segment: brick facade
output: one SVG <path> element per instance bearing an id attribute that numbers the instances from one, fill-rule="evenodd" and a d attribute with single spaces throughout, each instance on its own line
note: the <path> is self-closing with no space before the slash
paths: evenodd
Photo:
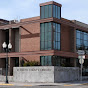
<path id="1" fill-rule="evenodd" d="M 73 21 L 68 20 L 63 18 L 59 19 L 51 17 L 52 18 L 40 19 L 40 16 L 31 18 L 24 19 L 20 19 L 22 20 L 18 23 L 10 24 L 12 23 L 2 26 L 4 25 L 0 26 L 0 58 L 5 58 L 7 54 L 3 53 L 2 44 L 4 42 L 5 34 L 4 30 L 10 29 L 9 30 L 9 42 L 11 42 L 13 46 L 12 51 L 12 52 L 8 54 L 9 59 L 10 57 L 9 63 L 10 67 L 11 65 L 10 72 L 12 72 L 12 69 L 15 65 L 16 64 L 12 65 L 12 63 L 15 63 L 15 58 L 19 57 L 19 62 L 20 64 L 20 60 L 24 59 L 26 61 L 31 61 L 33 60 L 41 62 L 40 61 L 40 56 L 56 55 L 62 57 L 71 58 L 71 63 L 73 63 L 75 67 L 76 65 L 75 66 L 76 61 L 75 60 L 78 56 L 78 54 L 76 52 L 76 29 L 80 29 L 80 30 L 88 32 L 88 28 L 84 26 L 81 26 L 76 23 Z M 40 48 L 40 23 L 44 23 L 45 22 L 55 22 L 61 24 L 61 49 L 60 51 L 54 50 L 47 50 L 41 51 Z M 40 4 L 40 6 L 51 4 L 54 4 L 61 7 L 62 5 L 52 1 L 51 2 L 45 3 Z M 5 63 L 4 59 L 0 59 L 0 63 L 4 64 Z M 88 57 L 88 55 L 86 55 L 86 60 Z M 2 67 L 4 66 L 0 64 L 1 68 Z M 19 30 L 18 32 L 15 30 Z M 19 35 L 16 34 L 18 33 Z M 6 22 L 8 22 L 7 20 Z"/>

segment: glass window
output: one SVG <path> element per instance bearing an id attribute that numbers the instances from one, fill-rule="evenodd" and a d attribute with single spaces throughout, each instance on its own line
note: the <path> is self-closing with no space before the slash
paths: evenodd
<path id="1" fill-rule="evenodd" d="M 41 61 L 41 65 L 44 66 L 44 56 L 41 56 L 41 60 L 39 61 Z"/>
<path id="2" fill-rule="evenodd" d="M 52 17 L 52 5 L 49 5 L 49 17 Z"/>
<path id="3" fill-rule="evenodd" d="M 41 8 L 41 19 L 44 18 L 44 6 L 39 7 Z"/>
<path id="4" fill-rule="evenodd" d="M 56 42 L 55 41 L 53 42 L 54 44 L 53 48 L 56 49 Z"/>
<path id="5" fill-rule="evenodd" d="M 50 49 L 60 50 L 60 43 L 57 42 L 60 42 L 60 24 L 58 25 L 57 23 L 50 23 L 52 22 L 48 23 L 42 23 L 41 25 L 41 29 L 40 40 L 41 44 L 40 42 L 41 46 L 40 44 L 41 48 L 41 50 L 52 50 Z M 53 24 L 53 26 L 51 25 Z M 53 31 L 52 30 L 53 27 Z M 43 43 L 43 47 L 42 45 Z M 59 28 L 58 29 L 58 27 L 59 27 Z M 52 37 L 53 37 L 53 38 L 52 39 Z M 58 44 L 59 44 L 59 45 L 58 46 Z"/>
<path id="6" fill-rule="evenodd" d="M 41 41 L 44 41 L 44 32 L 42 32 L 41 35 Z"/>
<path id="7" fill-rule="evenodd" d="M 60 66 L 60 61 L 61 61 L 59 56 L 42 56 L 40 57 L 41 61 L 40 59 L 41 62 L 40 62 L 42 66 Z"/>
<path id="8" fill-rule="evenodd" d="M 55 31 L 56 25 L 55 27 L 55 23 L 53 23 L 53 31 Z"/>
<path id="9" fill-rule="evenodd" d="M 56 32 L 54 32 L 54 41 L 56 41 Z"/>
<path id="10" fill-rule="evenodd" d="M 60 19 L 61 17 L 61 8 L 59 6 L 55 5 L 44 5 L 46 6 L 41 6 L 41 19 L 46 18 L 54 17 Z"/>
<path id="11" fill-rule="evenodd" d="M 58 42 L 56 40 L 56 47 L 55 47 L 57 51 L 58 47 Z"/>
<path id="12" fill-rule="evenodd" d="M 56 13 L 55 5 L 53 5 L 53 17 L 57 17 L 56 16 L 55 12 Z"/>
<path id="13" fill-rule="evenodd" d="M 79 49 L 84 49 L 82 50 L 86 49 L 87 48 L 84 48 L 88 46 L 88 33 L 82 31 L 76 30 L 76 47 L 77 51 Z"/>
<path id="14" fill-rule="evenodd" d="M 84 36 L 84 40 L 87 40 L 88 38 L 87 37 L 87 33 L 85 33 Z"/>
<path id="15" fill-rule="evenodd" d="M 60 50 L 60 42 L 58 42 L 58 46 L 57 49 Z"/>
<path id="16" fill-rule="evenodd" d="M 56 41 L 60 41 L 60 33 L 58 33 L 58 40 Z"/>
<path id="17" fill-rule="evenodd" d="M 88 46 L 88 42 L 86 41 L 84 41 L 84 46 Z"/>
<path id="18" fill-rule="evenodd" d="M 47 42 L 45 40 L 45 49 L 46 51 L 48 47 L 47 46 Z"/>
<path id="19" fill-rule="evenodd" d="M 41 50 L 44 50 L 44 42 L 41 41 Z"/>
<path id="20" fill-rule="evenodd" d="M 48 41 L 48 37 L 47 33 L 43 34 L 45 35 L 45 41 Z"/>
<path id="21" fill-rule="evenodd" d="M 58 24 L 56 22 L 56 32 L 58 32 Z"/>
<path id="22" fill-rule="evenodd" d="M 48 36 L 46 37 L 48 37 L 48 41 L 51 41 L 52 39 L 52 37 L 51 32 L 48 32 Z"/>
<path id="23" fill-rule="evenodd" d="M 80 33 L 80 31 L 78 30 L 75 31 L 78 33 Z"/>
<path id="24" fill-rule="evenodd" d="M 48 5 L 46 5 L 45 8 L 45 18 L 48 18 Z"/>
<path id="25" fill-rule="evenodd" d="M 52 31 L 52 26 L 51 22 L 49 23 L 48 24 L 48 31 Z"/>
<path id="26" fill-rule="evenodd" d="M 80 37 L 80 32 L 77 33 L 77 38 L 79 38 L 80 40 L 81 35 Z"/>
<path id="27" fill-rule="evenodd" d="M 77 45 L 81 45 L 80 39 L 77 39 Z"/>
<path id="28" fill-rule="evenodd" d="M 45 62 L 44 65 L 47 66 L 47 56 L 45 56 L 44 60 L 45 58 Z"/>
<path id="29" fill-rule="evenodd" d="M 60 7 L 58 7 L 58 19 L 62 18 L 60 16 L 61 13 L 60 8 Z"/>
<path id="30" fill-rule="evenodd" d="M 58 24 L 58 32 L 60 32 L 60 24 Z"/>
<path id="31" fill-rule="evenodd" d="M 48 41 L 48 50 L 50 50 L 52 46 L 52 42 L 50 41 Z"/>
<path id="32" fill-rule="evenodd" d="M 52 66 L 52 63 L 51 56 L 48 56 L 48 66 Z"/>
<path id="33" fill-rule="evenodd" d="M 58 18 L 58 6 L 56 6 L 56 18 Z"/>
<path id="34" fill-rule="evenodd" d="M 41 32 L 44 32 L 44 23 L 41 23 L 40 27 L 41 25 Z"/>
<path id="35" fill-rule="evenodd" d="M 58 41 L 58 33 L 56 31 L 56 41 Z"/>
<path id="36" fill-rule="evenodd" d="M 53 22 L 54 30 L 54 34 L 53 32 L 54 36 L 54 43 L 53 41 L 54 45 L 53 43 L 54 47 L 52 47 L 56 50 L 60 50 L 60 44 L 57 42 L 60 42 L 60 24 L 54 23 Z M 59 44 L 59 45 L 58 46 L 58 44 Z"/>
<path id="37" fill-rule="evenodd" d="M 46 22 L 45 24 L 45 35 L 47 32 L 48 28 L 48 24 Z"/>

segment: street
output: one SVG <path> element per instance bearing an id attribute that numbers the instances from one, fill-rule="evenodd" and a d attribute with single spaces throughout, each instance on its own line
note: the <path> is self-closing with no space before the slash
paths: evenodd
<path id="1" fill-rule="evenodd" d="M 46 85 L 34 86 L 0 86 L 0 88 L 88 88 L 88 85 L 74 85 L 68 84 L 70 85 Z"/>

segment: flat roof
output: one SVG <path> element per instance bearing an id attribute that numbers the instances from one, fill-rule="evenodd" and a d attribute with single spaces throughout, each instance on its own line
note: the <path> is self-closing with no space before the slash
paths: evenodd
<path id="1" fill-rule="evenodd" d="M 41 3 L 40 6 L 48 5 L 51 4 L 58 5 L 56 6 L 62 7 L 62 5 L 54 1 L 50 1 L 50 2 Z"/>

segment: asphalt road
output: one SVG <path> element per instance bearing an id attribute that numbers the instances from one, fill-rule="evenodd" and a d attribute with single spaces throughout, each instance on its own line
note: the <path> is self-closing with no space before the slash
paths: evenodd
<path id="1" fill-rule="evenodd" d="M 76 85 L 65 85 L 53 86 L 54 85 L 50 86 L 45 85 L 43 86 L 0 86 L 0 88 L 88 88 L 88 85 L 78 85 L 80 86 Z"/>

